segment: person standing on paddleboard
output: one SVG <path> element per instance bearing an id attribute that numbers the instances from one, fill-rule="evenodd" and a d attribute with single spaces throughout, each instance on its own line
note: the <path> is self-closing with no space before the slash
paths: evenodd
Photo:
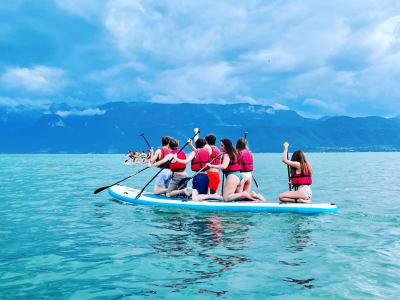
<path id="1" fill-rule="evenodd" d="M 261 200 L 265 201 L 264 197 L 260 194 L 253 191 L 251 191 L 252 181 L 252 173 L 254 169 L 253 164 L 253 153 L 249 150 L 247 140 L 244 138 L 238 138 L 236 145 L 236 149 L 239 155 L 240 161 L 240 171 L 244 179 L 244 183 L 243 190 L 249 193 L 255 198 L 261 199 Z"/>
<path id="2" fill-rule="evenodd" d="M 212 168 L 221 169 L 226 179 L 225 183 L 223 187 L 223 201 L 233 201 L 239 199 L 246 199 L 255 201 L 258 200 L 246 191 L 243 191 L 244 181 L 243 177 L 240 171 L 240 158 L 238 153 L 234 147 L 229 139 L 222 139 L 220 143 L 220 148 L 223 153 L 222 162 L 220 165 L 213 165 L 208 163 L 207 165 Z"/>
<path id="3" fill-rule="evenodd" d="M 291 178 L 290 182 L 294 187 L 296 191 L 289 191 L 279 194 L 279 200 L 283 202 L 292 202 L 307 203 L 311 203 L 312 191 L 310 186 L 312 183 L 312 168 L 305 155 L 303 151 L 299 150 L 295 151 L 292 155 L 291 160 L 288 160 L 288 149 L 289 145 L 286 141 L 283 145 L 284 149 L 282 156 L 282 162 L 290 167 L 290 172 Z"/>
<path id="4" fill-rule="evenodd" d="M 169 168 L 165 168 L 165 169 L 161 171 L 155 179 L 154 194 L 164 194 L 167 192 L 170 180 L 171 180 L 172 174 L 171 170 Z M 167 136 L 163 136 L 161 140 L 162 146 L 159 150 L 158 148 L 153 155 L 153 148 L 150 149 L 150 158 L 148 161 L 149 167 L 156 162 L 161 160 L 167 155 L 171 152 L 169 145 L 169 140 L 170 142 L 171 137 Z"/>
<path id="5" fill-rule="evenodd" d="M 178 148 L 179 144 L 177 140 L 172 137 L 169 142 L 169 145 L 171 152 L 167 155 L 161 160 L 151 165 L 156 167 L 161 166 L 167 163 L 172 159 L 172 160 L 169 164 L 169 168 L 172 173 L 172 177 L 169 183 L 168 188 L 166 194 L 167 197 L 172 197 L 182 195 L 189 197 L 190 193 L 187 190 L 186 185 L 180 188 L 181 183 L 188 177 L 186 171 L 186 164 L 181 163 L 174 159 L 174 156 L 177 156 L 178 158 L 183 160 L 187 158 L 183 151 L 179 151 Z"/>
<path id="6" fill-rule="evenodd" d="M 206 164 L 210 162 L 211 160 L 209 152 L 205 148 L 206 140 L 202 138 L 196 139 L 195 146 L 197 147 L 193 147 L 191 139 L 187 140 L 191 148 L 194 149 L 188 156 L 185 160 L 179 159 L 176 155 L 174 156 L 177 161 L 184 164 L 191 162 L 191 170 L 199 173 L 193 177 L 192 194 L 192 200 L 197 201 L 212 199 L 222 200 L 222 196 L 216 193 L 214 194 L 208 194 L 209 180 L 208 176 L 206 172 L 207 171 Z"/>

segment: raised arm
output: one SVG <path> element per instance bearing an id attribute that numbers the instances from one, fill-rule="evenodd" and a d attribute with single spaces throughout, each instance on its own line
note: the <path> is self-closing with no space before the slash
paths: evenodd
<path id="1" fill-rule="evenodd" d="M 282 162 L 291 167 L 298 169 L 300 169 L 300 163 L 295 161 L 292 161 L 288 160 L 288 150 L 289 144 L 286 142 L 283 144 L 284 148 L 282 155 Z"/>

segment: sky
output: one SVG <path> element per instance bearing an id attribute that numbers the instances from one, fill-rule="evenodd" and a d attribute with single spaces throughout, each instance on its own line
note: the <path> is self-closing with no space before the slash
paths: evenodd
<path id="1" fill-rule="evenodd" d="M 89 107 L 114 101 L 143 101 L 165 103 L 213 103 L 220 104 L 243 103 L 270 105 L 277 109 L 291 109 L 307 117 L 318 117 L 329 115 L 365 116 L 374 115 L 388 117 L 400 115 L 400 2 L 391 0 L 355 0 L 349 1 L 293 0 L 289 1 L 225 0 L 214 1 L 164 0 L 15 0 L 0 2 L 0 105 L 13 106 L 21 105 L 37 107 L 58 103 Z"/>

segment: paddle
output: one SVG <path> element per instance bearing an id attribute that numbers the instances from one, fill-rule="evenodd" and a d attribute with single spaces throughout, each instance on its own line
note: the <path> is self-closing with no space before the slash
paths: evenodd
<path id="1" fill-rule="evenodd" d="M 168 162 L 167 161 L 161 169 L 154 175 L 148 183 L 144 186 L 136 197 L 135 199 L 137 200 L 141 195 L 145 189 L 159 174 L 162 171 L 169 166 L 170 162 L 175 158 L 171 158 Z M 186 142 L 182 148 L 177 152 L 177 155 L 190 143 Z M 201 132 L 199 131 L 195 133 L 195 135 L 190 139 L 192 140 Z"/>
<path id="2" fill-rule="evenodd" d="M 178 190 L 182 189 L 186 184 L 198 174 L 204 170 L 204 169 L 208 167 L 206 166 L 205 166 L 202 168 L 193 175 L 193 176 L 183 179 L 179 187 L 178 186 Z M 210 164 L 212 163 L 222 155 L 224 154 L 222 153 L 221 153 L 209 162 Z"/>
<path id="3" fill-rule="evenodd" d="M 253 174 L 252 173 L 252 178 L 257 188 L 259 188 L 258 184 Z M 244 138 L 246 139 L 248 132 L 246 132 L 248 131 L 244 132 Z"/>
<path id="4" fill-rule="evenodd" d="M 291 180 L 289 165 L 287 165 L 288 176 L 288 180 L 289 190 L 292 191 L 292 187 L 290 181 Z M 287 151 L 287 158 L 289 161 L 289 155 Z"/>
<path id="5" fill-rule="evenodd" d="M 94 193 L 95 194 L 96 194 L 115 185 L 121 182 L 126 180 L 127 179 L 136 175 L 149 168 L 151 167 L 145 167 L 134 174 L 127 177 L 111 185 L 102 187 L 95 190 Z"/>
<path id="6" fill-rule="evenodd" d="M 150 150 L 152 148 L 149 143 L 145 137 L 143 133 L 139 136 L 142 136 L 149 148 Z"/>

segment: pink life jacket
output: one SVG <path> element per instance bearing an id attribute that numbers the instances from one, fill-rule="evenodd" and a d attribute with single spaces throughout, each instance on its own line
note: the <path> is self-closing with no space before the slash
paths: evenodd
<path id="1" fill-rule="evenodd" d="M 235 157 L 234 161 L 230 160 L 228 167 L 225 169 L 221 171 L 225 172 L 240 171 L 241 169 L 241 165 L 240 165 L 238 157 L 235 155 L 233 156 Z M 223 156 L 222 163 L 223 165 L 223 160 L 225 156 L 224 154 Z M 226 152 L 225 154 L 227 155 Z"/>
<path id="2" fill-rule="evenodd" d="M 292 176 L 292 185 L 294 186 L 307 185 L 311 185 L 312 183 L 312 178 L 310 174 L 309 175 L 307 166 L 305 166 L 304 171 L 304 175 L 300 174 L 296 174 Z"/>
<path id="3" fill-rule="evenodd" d="M 207 150 L 203 148 L 201 148 L 195 150 L 195 156 L 192 161 L 191 164 L 191 170 L 194 171 L 198 171 L 205 167 L 207 163 L 211 161 L 210 158 L 210 156 Z M 204 171 L 205 171 L 209 169 L 208 167 L 203 170 Z"/>
<path id="4" fill-rule="evenodd" d="M 253 156 L 251 152 L 245 149 L 239 152 L 240 158 L 241 172 L 252 172 L 254 168 L 253 167 Z"/>
<path id="5" fill-rule="evenodd" d="M 212 160 L 219 155 L 220 155 L 221 151 L 214 145 L 211 145 L 212 153 L 210 155 L 210 161 Z M 216 165 L 222 164 L 221 163 L 221 157 L 220 157 L 216 159 L 215 159 L 213 163 L 211 164 Z"/>
<path id="6" fill-rule="evenodd" d="M 169 167 L 172 172 L 181 172 L 185 171 L 186 167 L 186 164 L 181 163 L 177 162 L 173 162 L 175 163 L 170 163 Z M 180 159 L 185 160 L 186 158 L 186 156 L 184 152 L 182 151 L 178 152 L 180 151 L 177 149 L 176 149 L 171 152 L 173 154 L 178 153 L 177 157 Z"/>

